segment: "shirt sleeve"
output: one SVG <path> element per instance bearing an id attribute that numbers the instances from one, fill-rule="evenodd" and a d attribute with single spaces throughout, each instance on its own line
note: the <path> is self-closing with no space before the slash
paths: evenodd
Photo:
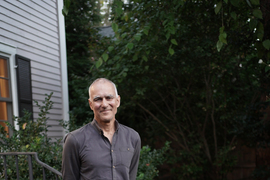
<path id="1" fill-rule="evenodd" d="M 139 162 L 140 153 L 141 147 L 141 140 L 139 134 L 137 134 L 138 136 L 136 139 L 137 143 L 136 141 L 135 151 L 134 149 L 134 155 L 131 161 L 130 169 L 129 174 L 130 180 L 136 180 L 137 173 Z"/>
<path id="2" fill-rule="evenodd" d="M 78 143 L 75 138 L 72 134 L 68 134 L 65 140 L 62 155 L 62 176 L 63 180 L 79 180 L 80 176 L 80 166 L 79 151 L 79 147 Z"/>

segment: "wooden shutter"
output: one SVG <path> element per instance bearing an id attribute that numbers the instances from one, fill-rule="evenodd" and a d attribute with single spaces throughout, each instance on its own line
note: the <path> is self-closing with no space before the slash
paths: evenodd
<path id="1" fill-rule="evenodd" d="M 31 73 L 30 59 L 28 59 L 18 55 L 16 55 L 17 75 L 17 82 L 18 92 L 19 112 L 19 117 L 21 117 L 24 115 L 23 111 L 24 109 L 32 113 L 32 117 L 31 117 L 33 120 L 33 112 L 32 93 Z"/>

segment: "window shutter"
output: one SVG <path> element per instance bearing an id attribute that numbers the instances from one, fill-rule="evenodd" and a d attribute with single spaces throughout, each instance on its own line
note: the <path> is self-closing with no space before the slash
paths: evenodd
<path id="1" fill-rule="evenodd" d="M 33 113 L 32 94 L 32 89 L 31 76 L 31 72 L 30 59 L 28 59 L 18 55 L 16 55 L 17 75 L 17 81 L 18 93 L 19 111 L 19 115 L 21 118 L 24 114 L 23 111 L 24 109 L 28 111 L 32 114 L 31 117 L 32 120 L 33 118 Z"/>

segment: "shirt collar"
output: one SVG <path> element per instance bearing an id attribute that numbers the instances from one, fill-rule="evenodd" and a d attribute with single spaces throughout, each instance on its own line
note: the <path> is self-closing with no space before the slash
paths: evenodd
<path id="1" fill-rule="evenodd" d="M 93 121 L 91 123 L 92 126 L 96 127 L 96 129 L 100 132 L 98 133 L 103 134 L 103 130 L 99 127 L 98 123 L 94 118 Z M 119 129 L 119 123 L 116 119 L 115 121 L 115 125 L 116 131 L 115 129 L 116 133 Z"/>

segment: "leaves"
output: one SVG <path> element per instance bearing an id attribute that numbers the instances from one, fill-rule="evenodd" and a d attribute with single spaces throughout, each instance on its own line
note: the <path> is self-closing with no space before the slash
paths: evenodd
<path id="1" fill-rule="evenodd" d="M 141 33 L 137 33 L 134 35 L 134 39 L 138 41 L 142 40 L 141 39 L 142 34 Z"/>
<path id="2" fill-rule="evenodd" d="M 252 29 L 252 31 L 257 27 L 258 21 L 255 19 L 251 19 L 249 23 L 249 27 L 251 31 Z"/>
<path id="3" fill-rule="evenodd" d="M 239 7 L 240 0 L 230 0 L 231 4 L 236 7 Z"/>
<path id="4" fill-rule="evenodd" d="M 219 41 L 224 42 L 222 43 L 227 44 L 227 39 L 226 41 L 227 36 L 226 32 L 221 32 L 223 33 L 220 33 L 219 37 Z"/>
<path id="5" fill-rule="evenodd" d="M 129 43 L 128 42 L 127 47 L 129 50 L 133 49 L 134 44 L 133 43 Z"/>
<path id="6" fill-rule="evenodd" d="M 267 65 L 265 68 L 265 72 L 268 72 L 270 69 L 270 65 Z"/>
<path id="7" fill-rule="evenodd" d="M 170 47 L 169 50 L 170 55 L 173 55 L 175 53 L 173 49 Z"/>
<path id="8" fill-rule="evenodd" d="M 264 41 L 263 40 L 263 45 L 265 48 L 265 49 L 269 50 L 270 48 L 270 40 L 268 39 Z"/>
<path id="9" fill-rule="evenodd" d="M 262 19 L 263 18 L 262 15 L 262 11 L 258 9 L 254 9 L 253 11 L 253 15 L 257 18 Z"/>
<path id="10" fill-rule="evenodd" d="M 259 40 L 262 41 L 264 34 L 264 28 L 262 23 L 260 22 L 258 22 L 256 29 L 256 34 Z"/>
<path id="11" fill-rule="evenodd" d="M 105 52 L 102 56 L 103 60 L 106 62 L 108 59 L 108 54 L 106 53 Z"/>
<path id="12" fill-rule="evenodd" d="M 250 0 L 253 5 L 260 5 L 260 0 Z"/>
<path id="13" fill-rule="evenodd" d="M 108 49 L 110 53 L 114 48 L 113 46 L 109 46 Z"/>
<path id="14" fill-rule="evenodd" d="M 101 66 L 103 62 L 102 58 L 99 58 L 97 62 L 96 63 L 96 67 L 97 69 Z"/>
<path id="15" fill-rule="evenodd" d="M 118 30 L 118 26 L 114 21 L 112 24 L 112 28 L 114 32 L 117 32 Z"/>
<path id="16" fill-rule="evenodd" d="M 222 43 L 220 40 L 217 42 L 217 46 L 216 44 L 218 52 L 220 52 L 221 49 L 223 45 L 223 41 Z"/>
<path id="17" fill-rule="evenodd" d="M 171 43 L 175 45 L 179 45 L 178 44 L 175 39 L 171 39 Z"/>
<path id="18" fill-rule="evenodd" d="M 68 14 L 69 9 L 71 1 L 72 0 L 64 0 L 64 5 L 62 10 L 62 14 L 65 16 L 69 15 Z"/>
<path id="19" fill-rule="evenodd" d="M 62 144 L 61 142 L 62 138 L 58 138 L 53 140 L 48 136 L 48 124 L 47 126 L 49 112 L 52 108 L 53 103 L 51 100 L 53 93 L 50 93 L 50 95 L 45 94 L 45 99 L 41 105 L 35 100 L 36 106 L 39 110 L 37 112 L 38 116 L 35 120 L 31 119 L 31 113 L 24 111 L 24 115 L 21 117 L 14 117 L 14 121 L 20 129 L 15 129 L 14 125 L 8 124 L 9 128 L 14 132 L 7 137 L 7 133 L 0 124 L 0 134 L 1 140 L 0 142 L 1 152 L 37 152 L 40 160 L 45 163 L 59 171 L 61 169 L 62 155 Z M 27 156 L 20 155 L 17 160 L 18 160 L 19 169 L 17 173 L 20 175 L 20 179 L 30 179 L 27 172 L 28 170 L 28 165 Z M 55 179 L 55 174 L 48 171 L 46 172 L 46 176 L 43 177 L 42 171 L 36 161 L 33 160 L 33 167 L 32 172 L 35 179 Z M 16 165 L 14 157 L 7 156 L 7 165 L 8 179 L 17 179 L 16 169 Z M 4 170 L 3 164 L 3 160 L 1 157 L 0 162 L 0 168 Z M 3 179 L 3 175 L 0 175 L 1 179 Z"/>
<path id="20" fill-rule="evenodd" d="M 222 1 L 221 1 L 216 5 L 215 9 L 215 13 L 218 14 L 222 6 Z"/>
<path id="21" fill-rule="evenodd" d="M 237 18 L 237 14 L 235 12 L 231 12 L 230 14 L 233 19 L 236 20 Z"/>

